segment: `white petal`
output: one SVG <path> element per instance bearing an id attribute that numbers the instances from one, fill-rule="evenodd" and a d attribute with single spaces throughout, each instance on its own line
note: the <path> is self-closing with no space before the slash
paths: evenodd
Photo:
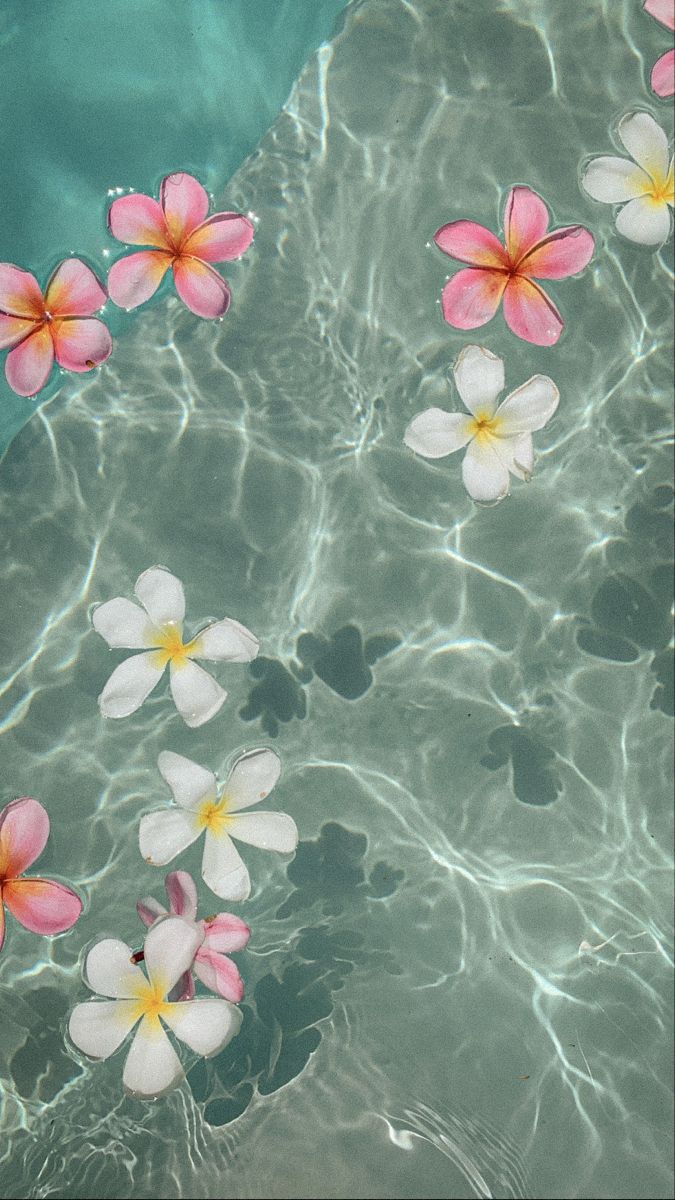
<path id="1" fill-rule="evenodd" d="M 145 965 L 152 983 L 161 993 L 165 998 L 184 973 L 190 969 L 196 953 L 204 938 L 204 932 L 194 924 L 179 917 L 170 916 L 155 923 L 147 933 L 144 945 Z"/>
<path id="2" fill-rule="evenodd" d="M 663 180 L 667 175 L 669 163 L 668 140 L 665 132 L 648 112 L 640 111 L 627 115 L 619 122 L 618 134 L 624 146 L 634 159 L 649 175 L 654 180 Z"/>
<path id="3" fill-rule="evenodd" d="M 484 443 L 474 439 L 467 449 L 462 468 L 463 482 L 469 494 L 474 500 L 485 503 L 494 503 L 508 494 L 509 484 L 509 472 L 490 442 Z"/>
<path id="4" fill-rule="evenodd" d="M 297 848 L 298 840 L 297 826 L 291 817 L 284 813 L 270 812 L 260 812 L 262 813 L 237 815 L 233 817 L 229 825 L 229 830 L 232 837 L 260 848 L 285 853 L 293 852 Z"/>
<path id="5" fill-rule="evenodd" d="M 183 586 L 180 580 L 163 567 L 153 567 L 142 573 L 137 579 L 134 590 L 153 622 L 158 625 L 170 623 L 182 624 L 185 614 L 185 602 Z"/>
<path id="6" fill-rule="evenodd" d="M 176 1036 L 200 1056 L 207 1057 L 218 1053 L 239 1031 L 242 1021 L 242 1013 L 237 1007 L 226 1000 L 206 998 L 172 1004 L 169 1011 L 163 1013 L 162 1018 Z"/>
<path id="7" fill-rule="evenodd" d="M 624 236 L 635 243 L 655 246 L 660 245 L 668 239 L 671 226 L 671 219 L 667 202 L 656 203 L 649 197 L 641 197 L 631 201 L 621 209 L 616 218 L 616 228 Z"/>
<path id="8" fill-rule="evenodd" d="M 144 610 L 128 599 L 119 597 L 97 606 L 92 615 L 92 625 L 111 647 L 116 648 L 143 649 L 156 644 L 155 628 Z"/>
<path id="9" fill-rule="evenodd" d="M 582 184 L 587 193 L 594 199 L 606 203 L 621 203 L 640 195 L 650 190 L 652 182 L 649 176 L 632 161 L 614 156 L 601 156 L 592 160 L 586 168 L 582 178 Z"/>
<path id="10" fill-rule="evenodd" d="M 181 1080 L 184 1073 L 177 1055 L 166 1034 L 157 1019 L 144 1017 L 137 1031 L 128 1054 L 123 1074 L 123 1085 L 133 1094 L 145 1097 L 155 1097 L 167 1091 Z"/>
<path id="11" fill-rule="evenodd" d="M 478 412 L 492 415 L 496 407 L 497 399 L 504 387 L 504 361 L 486 349 L 475 345 L 468 345 L 462 350 L 454 366 L 454 377 L 458 392 L 467 409 L 474 414 Z"/>
<path id="12" fill-rule="evenodd" d="M 450 413 L 433 406 L 414 417 L 406 429 L 403 440 L 408 447 L 424 457 L 433 459 L 445 456 L 465 446 L 471 438 L 472 417 L 459 413 Z"/>
<path id="13" fill-rule="evenodd" d="M 151 926 L 159 917 L 167 915 L 167 911 L 161 904 L 151 897 L 147 897 L 137 901 L 136 907 L 137 911 L 140 918 L 147 927 Z"/>
<path id="14" fill-rule="evenodd" d="M 140 968 L 131 962 L 132 952 L 131 948 L 119 939 L 101 939 L 87 954 L 84 972 L 85 981 L 92 991 L 108 997 L 130 999 L 138 995 L 138 987 L 144 985 L 145 977 Z"/>
<path id="15" fill-rule="evenodd" d="M 542 375 L 535 375 L 508 396 L 500 406 L 497 412 L 499 440 L 502 436 L 511 438 L 522 433 L 535 431 L 542 428 L 556 411 L 559 401 L 559 393 L 557 387 L 550 378 Z"/>
<path id="16" fill-rule="evenodd" d="M 196 840 L 202 829 L 195 814 L 182 809 L 172 809 L 155 810 L 142 817 L 139 826 L 139 850 L 147 863 L 156 866 L 164 866 Z"/>
<path id="17" fill-rule="evenodd" d="M 257 657 L 260 643 L 253 633 L 234 619 L 226 618 L 211 625 L 201 631 L 193 641 L 190 652 L 191 656 L 213 661 L 250 662 Z"/>
<path id="18" fill-rule="evenodd" d="M 172 792 L 177 804 L 187 809 L 198 809 L 205 799 L 210 798 L 215 800 L 217 787 L 215 774 L 186 757 L 169 751 L 165 751 L 159 754 L 158 763 L 159 770 Z"/>
<path id="19" fill-rule="evenodd" d="M 132 1000 L 121 1000 L 99 1001 L 94 1000 L 76 1005 L 70 1016 L 68 1030 L 72 1042 L 84 1053 L 96 1059 L 106 1059 L 119 1048 L 138 1018 L 138 1003 Z"/>
<path id="20" fill-rule="evenodd" d="M 531 434 L 524 433 L 508 441 L 509 459 L 506 464 L 510 472 L 527 483 L 531 480 L 534 467 L 534 449 Z M 501 452 L 502 441 L 498 441 L 497 448 L 504 462 L 504 456 Z"/>
<path id="21" fill-rule="evenodd" d="M 259 802 L 269 794 L 278 780 L 281 769 L 281 761 L 278 755 L 270 749 L 263 748 L 253 750 L 241 756 L 235 763 L 231 770 L 225 785 L 223 794 L 227 799 L 229 812 L 236 812 Z"/>
<path id="22" fill-rule="evenodd" d="M 146 653 L 134 655 L 123 662 L 114 670 L 98 699 L 100 711 L 104 717 L 115 718 L 125 717 L 136 711 L 154 688 L 163 674 L 164 667 L 156 666 L 157 651 L 150 651 Z"/>
<path id="23" fill-rule="evenodd" d="M 170 685 L 175 704 L 185 723 L 191 728 L 195 728 L 205 723 L 217 713 L 226 699 L 227 693 L 216 681 L 213 677 L 195 662 L 187 661 L 178 665 L 173 660 L 170 665 Z"/>
<path id="24" fill-rule="evenodd" d="M 217 835 L 207 829 L 202 864 L 202 877 L 209 888 L 222 899 L 237 901 L 247 899 L 250 894 L 250 878 L 246 867 L 228 835 L 224 833 Z"/>

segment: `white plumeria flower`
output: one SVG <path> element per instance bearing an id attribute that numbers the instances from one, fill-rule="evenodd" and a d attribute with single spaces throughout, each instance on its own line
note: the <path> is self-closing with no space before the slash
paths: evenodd
<path id="1" fill-rule="evenodd" d="M 118 939 L 103 939 L 90 950 L 85 963 L 85 981 L 90 989 L 109 999 L 89 1001 L 76 1005 L 69 1020 L 69 1034 L 74 1045 L 87 1055 L 97 1059 L 106 1059 L 116 1051 L 133 1028 L 138 1025 L 124 1068 L 123 1083 L 130 1092 L 143 1097 L 154 1097 L 172 1088 L 184 1076 L 181 1063 L 164 1029 L 164 1024 L 197 1054 L 208 1057 L 218 1053 L 239 1031 L 243 1015 L 236 1006 L 221 998 L 208 998 L 176 1002 L 167 1001 L 167 996 L 184 973 L 190 968 L 203 936 L 202 930 L 178 917 L 167 917 L 154 925 L 147 934 L 143 951 L 147 977 L 133 961 L 131 948 Z"/>
<path id="2" fill-rule="evenodd" d="M 534 455 L 531 433 L 543 427 L 557 409 L 559 398 L 558 389 L 550 378 L 537 374 L 511 394 L 497 408 L 497 399 L 504 387 L 504 366 L 502 360 L 483 347 L 469 345 L 462 350 L 453 368 L 456 387 L 471 416 L 460 413 L 449 413 L 433 406 L 413 418 L 404 435 L 405 445 L 426 458 L 441 458 L 467 445 L 462 468 L 463 482 L 470 496 L 478 502 L 495 503 L 509 492 L 509 472 L 528 482 L 533 471 Z"/>
<path id="3" fill-rule="evenodd" d="M 142 855 L 151 865 L 164 866 L 205 832 L 202 873 L 205 883 L 219 897 L 228 900 L 244 900 L 249 896 L 251 888 L 249 873 L 231 839 L 231 837 L 258 847 L 284 853 L 294 852 L 298 842 L 297 824 L 287 814 L 276 812 L 245 814 L 241 811 L 265 798 L 278 780 L 281 767 L 280 758 L 270 749 L 256 749 L 241 756 L 235 763 L 219 796 L 216 775 L 187 758 L 169 751 L 162 752 L 158 759 L 159 770 L 172 792 L 178 808 L 158 810 L 141 818 L 139 833 L 139 844 Z"/>
<path id="4" fill-rule="evenodd" d="M 616 218 L 616 228 L 623 235 L 635 243 L 658 246 L 669 238 L 672 223 L 669 208 L 675 206 L 675 184 L 673 158 L 669 156 L 668 140 L 665 132 L 648 112 L 640 111 L 624 116 L 618 126 L 618 135 L 626 149 L 635 161 L 615 156 L 601 156 L 590 161 L 583 172 L 582 186 L 594 200 L 612 204 L 624 204 Z"/>
<path id="5" fill-rule="evenodd" d="M 248 662 L 256 658 L 259 648 L 258 639 L 245 627 L 235 620 L 226 618 L 208 626 L 188 642 L 183 643 L 183 623 L 185 612 L 185 600 L 182 583 L 164 567 L 153 567 L 141 573 L 133 589 L 144 608 L 125 598 L 118 597 L 100 605 L 93 611 L 92 622 L 95 629 L 112 648 L 145 649 L 145 653 L 128 658 L 115 669 L 98 699 L 102 716 L 113 718 L 125 717 L 136 711 L 154 688 L 169 663 L 171 692 L 178 711 L 190 728 L 198 727 L 217 714 L 228 693 L 202 668 L 192 660 L 198 658 L 213 661 Z"/>

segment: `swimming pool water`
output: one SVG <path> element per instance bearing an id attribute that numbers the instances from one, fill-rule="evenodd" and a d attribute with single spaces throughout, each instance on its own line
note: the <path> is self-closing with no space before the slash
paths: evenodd
<path id="1" fill-rule="evenodd" d="M 631 0 L 575 5 L 549 0 L 359 0 L 348 7 L 343 29 L 299 65 L 328 29 L 298 19 L 297 81 L 280 115 L 285 75 L 256 107 L 246 91 L 248 31 L 226 61 L 224 6 L 178 5 L 197 49 L 174 84 L 140 47 L 138 65 L 167 141 L 144 135 L 123 87 L 132 64 L 90 63 L 101 89 L 94 159 L 63 129 L 74 163 L 27 142 L 37 214 L 5 225 L 1 258 L 44 272 L 69 249 L 102 264 L 108 185 L 153 191 L 165 170 L 192 169 L 215 194 L 218 207 L 257 214 L 255 245 L 228 272 L 235 300 L 223 323 L 199 321 L 167 289 L 146 310 L 117 318 L 115 355 L 92 376 L 69 377 L 13 438 L 0 468 L 3 523 L 2 733 L 5 797 L 33 794 L 49 809 L 53 832 L 39 869 L 72 881 L 87 898 L 75 930 L 49 943 L 13 924 L 0 957 L 0 1194 L 8 1196 L 373 1197 L 666 1197 L 672 1194 L 672 653 L 669 649 L 672 575 L 672 243 L 656 253 L 617 236 L 611 207 L 594 204 L 578 186 L 581 161 L 613 150 L 610 130 L 626 111 L 647 108 L 672 136 L 672 113 L 647 91 L 650 66 L 665 47 L 662 29 Z M 163 874 L 138 855 L 138 819 L 167 799 L 155 760 L 168 748 L 220 772 L 252 746 L 273 746 L 284 762 L 275 806 L 296 818 L 302 840 L 291 862 L 250 850 L 254 892 L 237 910 L 254 932 L 237 960 L 246 984 L 243 1032 L 213 1061 L 189 1060 L 188 1083 L 155 1104 L 123 1095 L 120 1055 L 93 1065 L 66 1046 L 67 1011 L 87 995 L 79 973 L 82 950 L 103 933 L 141 945 L 136 898 L 162 895 Z M 157 562 L 183 579 L 194 619 L 234 615 L 262 638 L 258 660 L 219 673 L 230 697 L 210 724 L 187 730 L 162 686 L 132 718 L 102 721 L 95 700 L 119 658 L 90 629 L 91 605 L 131 591 L 138 573 Z M 567 323 L 554 350 L 517 340 L 501 318 L 468 335 L 444 323 L 437 301 L 451 264 L 430 243 L 440 224 L 466 216 L 498 231 L 507 190 L 521 182 L 547 199 L 555 226 L 583 222 L 596 236 L 596 258 L 580 277 L 547 285 Z M 538 436 L 535 477 L 494 508 L 476 507 L 465 493 L 456 457 L 427 463 L 402 445 L 407 422 L 429 405 L 459 409 L 449 372 L 462 346 L 474 341 L 504 358 L 508 392 L 539 371 L 554 378 L 562 394 L 556 416 Z M 235 154 L 221 116 L 230 99 L 242 118 Z M 249 67 L 266 84 L 276 69 L 268 50 Z M 199 852 L 190 849 L 179 864 L 199 878 Z M 58 33 L 40 19 L 45 59 Z M 31 402 L 14 400 L 13 432 Z"/>

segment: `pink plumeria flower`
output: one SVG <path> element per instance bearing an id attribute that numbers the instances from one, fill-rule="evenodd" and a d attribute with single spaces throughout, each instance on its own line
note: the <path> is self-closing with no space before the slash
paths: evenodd
<path id="1" fill-rule="evenodd" d="M 606 203 L 623 205 L 616 217 L 616 227 L 619 233 L 637 244 L 657 246 L 666 241 L 670 234 L 672 222 L 670 210 L 675 204 L 675 183 L 673 158 L 670 154 L 666 133 L 648 112 L 639 111 L 624 115 L 618 126 L 618 136 L 634 161 L 615 156 L 602 156 L 592 159 L 585 168 L 582 177 L 582 186 L 593 199 Z"/>
<path id="2" fill-rule="evenodd" d="M 39 802 L 24 796 L 9 803 L 0 814 L 0 950 L 4 942 L 5 928 L 4 905 L 27 930 L 44 935 L 55 935 L 71 928 L 82 913 L 82 902 L 75 892 L 65 885 L 52 880 L 34 877 L 24 877 L 24 872 L 40 855 L 44 849 L 49 835 L 50 824 L 47 812 Z"/>
<path id="3" fill-rule="evenodd" d="M 203 937 L 190 969 L 178 984 L 180 990 L 179 999 L 192 999 L 195 993 L 194 974 L 208 989 L 237 1005 L 244 997 L 244 985 L 237 966 L 227 955 L 246 946 L 250 937 L 250 928 L 241 918 L 229 913 L 221 913 L 197 922 L 197 890 L 192 876 L 184 870 L 168 873 L 165 879 L 165 888 L 169 902 L 169 912 L 197 925 Z M 137 903 L 137 912 L 144 924 L 150 927 L 159 919 L 167 915 L 167 910 L 152 897 L 147 897 Z"/>
<path id="4" fill-rule="evenodd" d="M 535 375 L 497 406 L 497 401 L 505 382 L 503 361 L 483 347 L 471 345 L 463 349 L 454 366 L 454 379 L 459 394 L 471 415 L 447 412 L 435 407 L 422 412 L 411 421 L 404 435 L 405 444 L 422 456 L 433 459 L 442 457 L 467 446 L 462 468 L 463 482 L 470 496 L 476 501 L 488 504 L 496 503 L 509 493 L 509 473 L 528 482 L 534 467 L 532 432 L 543 427 L 556 410 L 559 400 L 558 388 L 547 376 Z"/>
<path id="5" fill-rule="evenodd" d="M 154 248 L 129 255 L 113 264 L 108 277 L 109 294 L 114 303 L 126 309 L 133 309 L 153 296 L 167 271 L 171 266 L 177 292 L 187 307 L 198 316 L 212 319 L 224 315 L 230 305 L 231 293 L 228 284 L 210 264 L 238 259 L 250 247 L 254 234 L 254 226 L 248 218 L 233 212 L 220 212 L 208 217 L 209 197 L 197 179 L 185 172 L 165 176 L 160 188 L 160 201 L 143 194 L 131 194 L 114 200 L 109 210 L 108 223 L 110 231 L 117 239 L 128 244 L 150 246 Z"/>
<path id="6" fill-rule="evenodd" d="M 77 1004 L 69 1019 L 69 1035 L 75 1046 L 88 1056 L 99 1060 L 106 1059 L 117 1050 L 134 1027 L 138 1025 L 125 1064 L 122 1081 L 129 1092 L 146 1098 L 159 1096 L 175 1086 L 183 1077 L 183 1068 L 164 1026 L 200 1056 L 209 1057 L 218 1053 L 239 1031 L 242 1019 L 241 1011 L 225 999 L 215 997 L 174 1002 L 168 999 L 169 994 L 193 961 L 202 936 L 195 925 L 176 917 L 167 917 L 152 927 L 146 937 L 143 954 L 147 975 L 135 964 L 131 948 L 118 939 L 104 939 L 93 946 L 86 958 L 84 975 L 88 988 L 105 998 Z"/>
<path id="7" fill-rule="evenodd" d="M 115 669 L 98 699 L 100 710 L 104 717 L 122 718 L 136 711 L 154 688 L 169 663 L 171 692 L 178 711 L 191 729 L 201 725 L 217 714 L 228 694 L 194 659 L 199 658 L 215 662 L 248 662 L 254 660 L 259 650 L 259 640 L 245 627 L 235 620 L 227 618 L 211 624 L 187 642 L 183 641 L 185 599 L 182 583 L 165 568 L 158 566 L 147 570 L 138 577 L 134 590 L 143 608 L 120 596 L 98 606 L 91 617 L 94 628 L 112 648 L 145 649 L 145 653 L 128 658 Z"/>
<path id="8" fill-rule="evenodd" d="M 251 888 L 249 873 L 232 841 L 232 837 L 258 847 L 284 853 L 294 852 L 298 842 L 297 826 L 289 815 L 277 812 L 243 813 L 245 809 L 265 798 L 278 780 L 281 767 L 279 757 L 270 749 L 255 749 L 237 759 L 220 793 L 215 774 L 186 758 L 172 752 L 163 752 L 158 759 L 159 770 L 171 790 L 178 807 L 159 810 L 142 817 L 139 832 L 140 853 L 151 865 L 164 866 L 205 832 L 205 840 L 202 864 L 202 877 L 209 888 L 222 899 L 239 901 L 248 898 Z"/>
<path id="9" fill-rule="evenodd" d="M 542 279 L 559 279 L 576 274 L 586 267 L 594 252 L 594 239 L 588 230 L 578 224 L 549 231 L 549 212 L 543 200 L 528 187 L 516 186 L 509 193 L 504 214 L 505 246 L 491 231 L 473 221 L 461 220 L 446 224 L 435 233 L 434 241 L 445 254 L 471 266 L 460 271 L 447 282 L 442 292 L 442 309 L 445 320 L 454 327 L 465 330 L 477 328 L 491 321 L 503 299 L 506 324 L 518 337 L 538 345 L 549 346 L 557 342 L 565 324 L 557 308 L 535 280 Z"/>
<path id="10" fill-rule="evenodd" d="M 35 277 L 29 272 L 9 263 L 0 263 L 0 350 L 11 349 L 5 364 L 7 383 L 20 396 L 34 396 L 46 384 L 55 360 L 61 368 L 80 373 L 94 369 L 108 358 L 112 350 L 112 339 L 104 322 L 91 316 L 105 304 L 108 295 L 91 269 L 76 257 L 62 261 L 52 274 L 44 295 Z"/>
<path id="11" fill-rule="evenodd" d="M 675 93 L 675 49 L 669 49 L 656 62 L 651 73 L 651 87 L 660 98 L 671 98 Z M 644 9 L 653 17 L 671 31 L 675 30 L 675 0 L 645 0 Z"/>

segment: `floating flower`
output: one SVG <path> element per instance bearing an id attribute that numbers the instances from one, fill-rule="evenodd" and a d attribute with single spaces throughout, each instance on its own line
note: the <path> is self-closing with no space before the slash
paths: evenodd
<path id="1" fill-rule="evenodd" d="M 626 149 L 635 161 L 615 156 L 602 156 L 592 159 L 585 168 L 582 178 L 582 186 L 593 199 L 606 203 L 624 205 L 616 216 L 616 229 L 631 241 L 646 245 L 660 245 L 668 238 L 671 227 L 670 207 L 675 204 L 675 190 L 673 160 L 669 155 L 667 135 L 648 112 L 639 111 L 625 115 L 618 125 L 618 135 Z"/>
<path id="2" fill-rule="evenodd" d="M 192 659 L 199 658 L 209 661 L 247 662 L 255 659 L 259 648 L 259 641 L 249 630 L 235 620 L 227 618 L 209 625 L 187 643 L 183 642 L 183 622 L 186 608 L 182 583 L 164 567 L 153 567 L 142 573 L 133 588 L 144 609 L 125 598 L 119 597 L 102 604 L 93 611 L 92 622 L 95 629 L 112 648 L 149 649 L 126 660 L 115 669 L 98 699 L 102 716 L 120 718 L 136 711 L 154 688 L 169 663 L 171 692 L 177 708 L 187 725 L 193 728 L 202 725 L 218 712 L 227 694 L 213 678 Z"/>
<path id="3" fill-rule="evenodd" d="M 241 811 L 265 798 L 278 780 L 281 765 L 278 756 L 270 749 L 256 749 L 241 756 L 235 763 L 219 796 L 215 774 L 186 758 L 172 752 L 161 752 L 158 761 L 159 770 L 172 792 L 179 809 L 158 810 L 141 818 L 139 834 L 140 851 L 147 862 L 157 866 L 164 866 L 206 831 L 202 865 L 202 876 L 208 887 L 219 897 L 229 900 L 244 900 L 251 894 L 249 873 L 230 838 L 234 838 L 258 847 L 284 853 L 291 853 L 297 848 L 298 830 L 292 818 L 284 813 L 272 812 L 245 814 Z"/>
<path id="4" fill-rule="evenodd" d="M 0 263 L 0 350 L 11 349 L 5 364 L 6 379 L 13 391 L 22 396 L 33 396 L 46 384 L 55 360 L 62 368 L 80 373 L 89 371 L 104 362 L 112 352 L 112 339 L 104 322 L 91 316 L 106 303 L 106 292 L 90 268 L 79 259 L 71 258 L 62 262 L 53 272 L 44 295 L 35 277 L 29 272 L 9 263 Z"/>
<path id="5" fill-rule="evenodd" d="M 195 993 L 193 974 L 208 988 L 235 1004 L 244 998 L 244 985 L 237 967 L 227 955 L 246 946 L 250 937 L 250 927 L 240 918 L 230 913 L 221 913 L 197 922 L 197 890 L 191 875 L 183 870 L 166 874 L 165 885 L 171 913 L 197 925 L 203 939 L 197 950 L 191 967 L 178 983 L 179 992 L 178 999 L 191 999 Z M 167 910 L 150 896 L 137 903 L 138 915 L 147 927 L 167 915 Z"/>
<path id="6" fill-rule="evenodd" d="M 242 1018 L 240 1010 L 223 998 L 209 998 L 172 1002 L 167 996 L 192 962 L 202 936 L 196 926 L 175 917 L 168 917 L 153 926 L 147 934 L 143 952 L 147 975 L 134 962 L 131 948 L 118 939 L 102 939 L 88 953 L 85 966 L 85 981 L 91 990 L 108 999 L 86 1001 L 75 1006 L 69 1020 L 69 1035 L 75 1046 L 91 1058 L 106 1059 L 116 1051 L 133 1028 L 138 1025 L 124 1066 L 123 1083 L 130 1092 L 143 1097 L 155 1097 L 176 1085 L 183 1076 L 183 1068 L 163 1026 L 167 1026 L 177 1037 L 199 1055 L 209 1057 L 219 1052 L 238 1032 Z"/>
<path id="7" fill-rule="evenodd" d="M 56 881 L 33 877 L 23 877 L 24 872 L 41 854 L 47 842 L 50 826 L 48 814 L 42 805 L 32 798 L 24 797 L 12 801 L 0 812 L 0 950 L 3 944 L 5 933 L 4 905 L 27 930 L 44 935 L 54 935 L 71 928 L 81 914 L 82 902 L 72 889 Z"/>
<path id="8" fill-rule="evenodd" d="M 675 49 L 669 49 L 656 62 L 651 73 L 651 87 L 660 98 L 671 98 L 675 93 Z M 675 0 L 645 0 L 644 9 L 652 16 L 671 31 L 675 30 Z"/>
<path id="9" fill-rule="evenodd" d="M 238 259 L 248 249 L 254 236 L 254 227 L 248 218 L 233 212 L 218 212 L 207 219 L 210 198 L 197 179 L 185 172 L 165 176 L 160 188 L 160 202 L 145 194 L 131 194 L 114 200 L 109 210 L 108 225 L 113 236 L 124 243 L 154 247 L 119 259 L 111 268 L 108 279 L 109 294 L 114 303 L 130 310 L 146 301 L 154 294 L 168 269 L 172 267 L 176 291 L 187 307 L 199 317 L 214 318 L 222 316 L 229 308 L 231 293 L 228 284 L 210 264 Z"/>
<path id="10" fill-rule="evenodd" d="M 405 444 L 426 458 L 439 458 L 467 446 L 462 468 L 463 482 L 470 496 L 478 502 L 493 503 L 502 499 L 509 492 L 509 472 L 527 482 L 532 477 L 534 454 L 531 433 L 543 427 L 557 409 L 559 398 L 558 390 L 550 378 L 537 374 L 511 394 L 497 408 L 497 399 L 504 386 L 504 365 L 501 359 L 482 347 L 471 345 L 462 350 L 453 368 L 456 387 L 471 416 L 446 411 L 433 407 L 421 413 L 411 421 L 404 435 Z"/>
<path id="11" fill-rule="evenodd" d="M 535 280 L 540 279 L 560 279 L 580 272 L 589 262 L 594 250 L 594 239 L 588 230 L 578 224 L 548 232 L 549 212 L 543 200 L 528 187 L 516 186 L 509 193 L 504 214 L 505 245 L 491 232 L 473 221 L 461 220 L 444 225 L 435 233 L 434 241 L 444 253 L 471 266 L 460 271 L 447 282 L 442 292 L 442 309 L 445 320 L 454 327 L 466 330 L 485 325 L 495 314 L 503 298 L 504 316 L 510 329 L 519 337 L 535 344 L 548 346 L 556 343 L 565 325 L 559 311 Z"/>

